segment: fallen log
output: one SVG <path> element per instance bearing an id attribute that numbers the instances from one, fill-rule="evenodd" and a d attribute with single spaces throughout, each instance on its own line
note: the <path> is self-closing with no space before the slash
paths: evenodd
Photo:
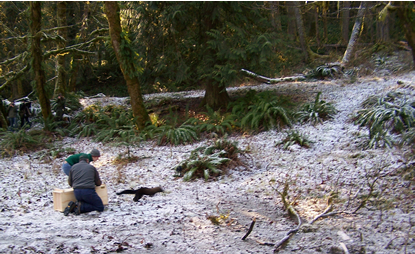
<path id="1" fill-rule="evenodd" d="M 241 71 L 243 74 L 256 80 L 262 82 L 269 84 L 273 84 L 282 82 L 297 81 L 301 81 L 306 80 L 306 77 L 302 75 L 294 76 L 290 77 L 278 78 L 270 78 L 263 76 L 257 74 L 248 70 L 242 69 L 241 70 Z"/>

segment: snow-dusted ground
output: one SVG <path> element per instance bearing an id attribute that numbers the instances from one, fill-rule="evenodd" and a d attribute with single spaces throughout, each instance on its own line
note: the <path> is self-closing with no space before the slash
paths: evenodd
<path id="1" fill-rule="evenodd" d="M 0 205 L 0 253 L 105 253 L 119 251 L 126 253 L 273 253 L 275 244 L 297 225 L 284 210 L 281 199 L 275 190 L 282 191 L 284 182 L 289 181 L 289 199 L 301 216 L 304 225 L 279 253 L 415 253 L 414 227 L 415 223 L 414 204 L 414 186 L 397 174 L 406 162 L 402 155 L 405 149 L 376 149 L 363 151 L 358 147 L 359 135 L 368 134 L 353 124 L 350 116 L 368 96 L 396 89 L 398 79 L 408 86 L 415 84 L 415 71 L 398 76 L 379 78 L 362 78 L 352 85 L 341 81 L 298 82 L 251 87 L 258 89 L 275 89 L 281 93 L 296 93 L 314 99 L 317 92 L 322 90 L 322 99 L 334 103 L 339 112 L 333 120 L 317 126 L 305 125 L 293 127 L 315 142 L 309 149 L 294 146 L 287 150 L 275 145 L 285 137 L 285 132 L 269 131 L 256 135 L 234 136 L 229 139 L 238 141 L 239 147 L 250 151 L 249 155 L 242 158 L 249 166 L 235 168 L 216 181 L 206 182 L 202 181 L 186 182 L 174 178 L 173 166 L 187 158 L 192 150 L 211 141 L 206 140 L 190 145 L 171 147 L 159 147 L 150 142 L 131 148 L 131 154 L 142 159 L 123 168 L 113 164 L 113 160 L 120 154 L 125 154 L 127 149 L 92 142 L 87 139 L 78 140 L 66 137 L 57 147 L 73 148 L 78 152 L 88 152 L 93 148 L 101 149 L 101 159 L 92 164 L 98 168 L 102 179 L 108 188 L 109 204 L 104 212 L 65 216 L 61 213 L 53 210 L 53 188 L 68 188 L 67 177 L 59 170 L 64 158 L 58 158 L 46 164 L 40 152 L 0 159 L 0 194 L 2 198 Z M 133 203 L 131 195 L 116 196 L 117 191 L 141 186 L 151 187 L 162 186 L 166 191 Z M 326 209 L 329 192 L 339 193 L 334 200 L 333 210 L 347 212 L 319 219 L 311 225 L 306 223 Z M 368 184 L 373 184 L 377 196 L 369 200 L 368 205 L 351 214 L 358 206 L 362 196 L 368 193 Z M 257 221 L 252 232 L 245 241 L 241 240 L 247 231 L 254 217 Z M 222 219 L 218 226 L 212 223 L 208 216 L 217 216 Z M 187 92 L 178 96 L 201 96 L 204 92 Z M 83 101 L 84 106 L 100 99 L 88 99 Z M 112 102 L 116 99 L 106 97 L 100 101 Z M 124 99 L 118 99 L 118 103 L 125 103 Z M 412 93 L 411 87 L 405 92 Z"/>

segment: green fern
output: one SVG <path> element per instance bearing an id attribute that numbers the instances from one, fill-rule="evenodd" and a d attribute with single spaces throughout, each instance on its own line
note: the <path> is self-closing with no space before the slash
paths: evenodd
<path id="1" fill-rule="evenodd" d="M 291 126 L 292 122 L 291 110 L 289 109 L 294 105 L 289 99 L 282 97 L 278 97 L 269 91 L 258 93 L 254 90 L 250 90 L 245 97 L 239 99 L 234 102 L 230 103 L 229 108 L 232 108 L 233 119 L 235 119 L 235 126 L 240 125 L 243 129 L 250 130 L 267 130 L 275 128 L 281 128 L 285 126 Z"/>
<path id="2" fill-rule="evenodd" d="M 407 131 L 414 127 L 415 127 L 415 100 L 411 98 L 407 98 L 404 94 L 394 92 L 390 92 L 385 95 L 377 96 L 372 96 L 365 100 L 362 104 L 363 109 L 358 111 L 355 117 L 355 124 L 362 126 L 368 127 L 369 131 L 369 139 L 367 147 L 372 148 L 379 146 L 391 146 L 394 144 L 393 140 L 390 136 L 390 132 L 399 134 L 403 134 L 401 142 L 406 143 L 405 139 L 409 138 Z"/>
<path id="3" fill-rule="evenodd" d="M 181 126 L 177 127 L 176 127 L 172 125 L 164 125 L 156 128 L 153 132 L 156 137 L 157 137 L 158 141 L 158 145 L 165 145 L 167 144 L 176 145 L 188 143 L 191 143 L 199 139 L 198 138 L 197 133 L 195 127 L 190 125 L 182 124 Z"/>
<path id="4" fill-rule="evenodd" d="M 0 142 L 0 146 L 3 154 L 6 153 L 10 155 L 10 156 L 14 154 L 19 150 L 24 151 L 33 150 L 40 147 L 44 147 L 45 143 L 42 140 L 44 136 L 43 132 L 35 131 L 26 131 L 22 129 L 16 132 L 6 132 L 2 137 Z"/>
<path id="5" fill-rule="evenodd" d="M 201 117 L 195 118 L 191 118 L 185 122 L 188 124 L 196 126 L 199 132 L 211 133 L 215 133 L 221 136 L 232 131 L 235 125 L 234 119 L 234 115 L 228 113 L 221 116 L 220 111 L 214 111 L 211 107 L 207 107 L 208 112 L 202 112 Z"/>
<path id="6" fill-rule="evenodd" d="M 310 141 L 306 135 L 302 134 L 295 130 L 290 130 L 292 131 L 288 131 L 286 137 L 279 143 L 276 145 L 283 145 L 283 149 L 286 150 L 292 145 L 297 144 L 301 146 L 302 147 L 309 148 L 312 141 Z"/>
<path id="7" fill-rule="evenodd" d="M 320 99 L 321 92 L 318 92 L 316 96 L 315 101 L 312 103 L 307 103 L 303 105 L 297 113 L 298 120 L 301 122 L 309 122 L 315 125 L 329 119 L 332 119 L 337 112 L 335 108 L 332 104 Z"/>
<path id="8" fill-rule="evenodd" d="M 181 165 L 184 169 L 185 172 L 183 176 L 183 180 L 186 181 L 197 178 L 203 178 L 207 181 L 211 177 L 220 175 L 223 171 L 218 168 L 222 165 L 230 161 L 230 159 L 222 157 L 225 153 L 224 150 L 216 153 L 207 155 L 197 152 L 193 152 L 191 157 L 183 163 Z"/>

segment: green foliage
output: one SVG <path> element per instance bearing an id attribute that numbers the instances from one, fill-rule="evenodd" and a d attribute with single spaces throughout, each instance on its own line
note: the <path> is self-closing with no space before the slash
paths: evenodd
<path id="1" fill-rule="evenodd" d="M 369 128 L 369 138 L 368 147 L 371 148 L 383 145 L 390 146 L 394 143 L 389 135 L 390 132 L 400 134 L 404 133 L 408 130 L 415 126 L 415 100 L 404 95 L 405 94 L 394 92 L 390 92 L 386 94 L 378 96 L 372 96 L 365 100 L 362 104 L 363 109 L 359 110 L 355 118 L 355 123 L 362 127 L 365 126 Z M 410 140 L 410 134 L 403 136 L 403 140 Z"/>
<path id="2" fill-rule="evenodd" d="M 321 92 L 318 92 L 316 96 L 315 101 L 311 103 L 305 103 L 296 114 L 300 122 L 309 122 L 315 125 L 329 119 L 332 119 L 337 112 L 337 111 L 334 106 L 330 103 L 320 99 Z"/>
<path id="3" fill-rule="evenodd" d="M 196 128 L 191 125 L 183 124 L 178 127 L 171 125 L 165 125 L 158 127 L 154 129 L 154 134 L 158 140 L 158 145 L 168 145 L 166 144 L 176 145 L 190 143 L 195 142 L 198 138 Z"/>
<path id="4" fill-rule="evenodd" d="M 44 136 L 42 132 L 32 131 L 26 131 L 22 129 L 16 132 L 5 132 L 1 137 L 0 145 L 2 152 L 3 157 L 6 153 L 11 156 L 18 151 L 23 151 L 34 150 L 38 148 L 44 147 L 45 142 L 43 142 Z"/>
<path id="5" fill-rule="evenodd" d="M 288 130 L 286 137 L 279 143 L 276 145 L 283 145 L 283 149 L 286 150 L 292 145 L 297 144 L 301 146 L 302 147 L 309 148 L 312 141 L 309 140 L 307 136 L 295 130 L 290 130 L 289 132 Z"/>
<path id="6" fill-rule="evenodd" d="M 334 78 L 339 72 L 340 74 L 339 67 L 340 66 L 332 65 L 322 65 L 320 66 L 319 66 L 315 69 L 311 71 L 311 72 L 307 74 L 307 78 L 312 79 L 312 78 L 321 79 L 328 77 Z"/>
<path id="7" fill-rule="evenodd" d="M 241 163 L 238 158 L 238 154 L 242 152 L 238 147 L 236 142 L 232 142 L 226 139 L 226 137 L 223 139 L 215 140 L 213 144 L 209 146 L 203 146 L 196 149 L 192 151 L 190 157 L 186 160 L 182 161 L 178 166 L 182 168 L 181 176 L 183 176 L 183 180 L 187 181 L 198 178 L 203 178 L 207 181 L 211 178 L 216 177 L 222 174 L 226 168 L 232 165 L 240 165 Z"/>
<path id="8" fill-rule="evenodd" d="M 93 105 L 86 108 L 75 116 L 71 124 L 68 129 L 70 129 L 72 135 L 76 135 L 79 137 L 89 137 L 94 136 L 95 141 L 110 142 L 128 142 L 133 143 L 139 141 L 139 134 L 135 127 L 133 115 L 131 110 L 127 110 L 120 106 L 108 105 L 110 106 L 102 107 Z"/>
<path id="9" fill-rule="evenodd" d="M 230 103 L 229 107 L 232 108 L 232 112 L 240 121 L 241 127 L 246 130 L 267 130 L 275 128 L 279 129 L 285 126 L 291 126 L 292 122 L 292 114 L 290 109 L 293 104 L 286 98 L 282 97 L 278 97 L 269 92 L 257 93 L 251 89 L 244 98 L 240 98 L 234 102 Z"/>
<path id="10" fill-rule="evenodd" d="M 202 112 L 201 115 L 196 118 L 191 118 L 186 122 L 191 125 L 195 125 L 199 132 L 211 133 L 215 133 L 221 136 L 232 131 L 235 124 L 234 120 L 234 116 L 232 114 L 228 113 L 222 115 L 219 110 L 215 111 L 207 105 L 207 112 Z"/>

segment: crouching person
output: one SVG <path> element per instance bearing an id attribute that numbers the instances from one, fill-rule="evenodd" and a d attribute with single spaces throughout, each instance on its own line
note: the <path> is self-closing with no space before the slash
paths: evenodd
<path id="1" fill-rule="evenodd" d="M 104 207 L 103 203 L 101 199 L 95 191 L 95 187 L 102 185 L 97 169 L 93 166 L 89 164 L 89 159 L 87 155 L 81 155 L 79 159 L 79 163 L 77 163 L 70 169 L 68 181 L 69 185 L 74 189 L 74 194 L 77 202 L 68 205 L 68 211 L 64 214 L 66 215 L 71 212 L 74 211 L 76 215 L 93 211 L 97 211 L 101 212 L 104 211 Z"/>

